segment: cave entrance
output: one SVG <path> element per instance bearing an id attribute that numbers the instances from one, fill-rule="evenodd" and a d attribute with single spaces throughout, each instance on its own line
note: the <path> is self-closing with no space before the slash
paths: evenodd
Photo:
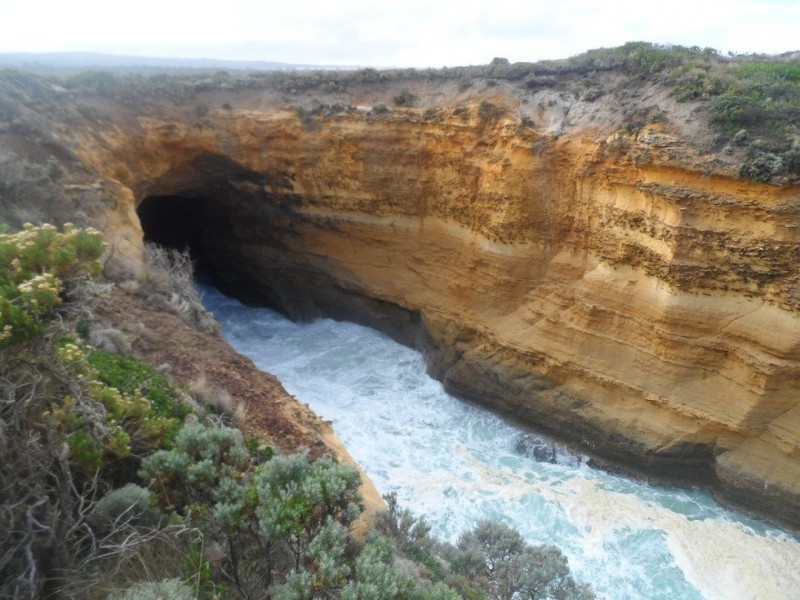
<path id="1" fill-rule="evenodd" d="M 146 242 L 181 251 L 188 249 L 195 266 L 196 278 L 249 305 L 270 307 L 298 321 L 310 321 L 323 316 L 370 326 L 406 345 L 420 349 L 432 348 L 432 342 L 418 312 L 368 295 L 341 284 L 326 270 L 330 264 L 327 258 L 308 251 L 303 236 L 309 233 L 302 231 L 303 217 L 294 212 L 294 197 L 266 194 L 260 186 L 255 193 L 249 193 L 246 185 L 207 184 L 188 187 L 185 195 L 153 195 L 144 198 L 136 209 Z"/>
<path id="2" fill-rule="evenodd" d="M 151 196 L 144 199 L 136 209 L 144 236 L 145 242 L 180 251 L 188 251 L 195 266 L 195 273 L 198 278 L 206 280 L 213 279 L 203 233 L 205 200 L 178 196 Z"/>

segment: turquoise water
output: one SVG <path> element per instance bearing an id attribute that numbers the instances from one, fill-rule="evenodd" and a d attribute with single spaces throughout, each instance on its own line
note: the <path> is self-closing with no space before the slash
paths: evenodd
<path id="1" fill-rule="evenodd" d="M 565 448 L 527 432 L 478 407 L 449 396 L 438 382 L 427 376 L 422 356 L 370 329 L 349 323 L 320 320 L 310 324 L 296 324 L 271 311 L 246 307 L 212 289 L 205 290 L 205 303 L 223 325 L 223 333 L 236 350 L 250 357 L 260 369 L 276 374 L 288 391 L 332 423 L 336 433 L 382 493 L 396 491 L 401 505 L 428 518 L 439 536 L 453 541 L 479 518 L 497 518 L 517 528 L 532 543 L 556 543 L 567 555 L 574 574 L 609 599 L 686 600 L 774 600 L 800 598 L 800 544 L 784 532 L 721 507 L 703 491 L 656 487 L 595 470 Z M 531 457 L 531 443 L 555 452 L 555 462 L 538 462 Z"/>

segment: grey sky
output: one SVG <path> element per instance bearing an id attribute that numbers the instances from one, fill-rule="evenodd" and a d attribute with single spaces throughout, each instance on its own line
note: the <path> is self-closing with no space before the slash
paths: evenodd
<path id="1" fill-rule="evenodd" d="M 136 0 L 117 4 L 108 0 L 3 0 L 0 10 L 0 52 L 91 51 L 138 55 L 263 60 L 297 63 L 418 67 L 485 63 L 497 55 L 517 62 L 570 56 L 591 48 L 613 46 L 635 40 L 714 47 L 724 51 L 775 53 L 800 49 L 800 0 L 676 0 L 653 2 L 646 0 L 497 0 L 488 2 L 443 0 L 405 0 L 401 2 L 374 0 L 282 0 L 227 0 L 204 4 L 203 0 Z"/>

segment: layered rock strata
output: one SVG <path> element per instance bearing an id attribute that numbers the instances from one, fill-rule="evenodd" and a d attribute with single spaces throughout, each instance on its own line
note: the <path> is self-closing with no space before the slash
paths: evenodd
<path id="1" fill-rule="evenodd" d="M 572 441 L 609 463 L 666 479 L 707 485 L 730 502 L 794 527 L 800 527 L 800 300 L 798 293 L 800 187 L 747 183 L 685 142 L 679 124 L 659 125 L 625 137 L 592 122 L 575 103 L 572 123 L 543 110 L 528 127 L 513 116 L 512 101 L 497 96 L 491 100 L 503 110 L 487 118 L 477 100 L 441 106 L 435 117 L 414 108 L 378 115 L 366 108 L 309 120 L 286 108 L 250 100 L 245 108 L 212 110 L 195 124 L 176 108 L 128 114 L 124 122 L 74 132 L 80 158 L 101 176 L 114 201 L 104 215 L 118 268 L 132 268 L 143 235 L 135 211 L 143 202 L 171 204 L 183 225 L 190 225 L 223 288 L 251 302 L 268 303 L 301 320 L 325 315 L 365 322 L 426 351 L 432 370 L 450 390 Z"/>

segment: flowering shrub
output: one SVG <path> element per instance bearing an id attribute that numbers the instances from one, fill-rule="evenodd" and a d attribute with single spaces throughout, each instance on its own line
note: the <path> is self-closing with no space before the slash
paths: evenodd
<path id="1" fill-rule="evenodd" d="M 31 339 L 43 332 L 50 313 L 61 303 L 67 290 L 76 280 L 86 276 L 97 276 L 101 271 L 99 259 L 104 247 L 101 234 L 92 228 L 80 229 L 69 223 L 64 225 L 62 233 L 51 225 L 34 226 L 26 223 L 23 230 L 15 233 L 0 233 L 0 347 Z"/>
<path id="2" fill-rule="evenodd" d="M 138 453 L 162 446 L 173 438 L 183 418 L 189 411 L 163 377 L 152 367 L 128 357 L 121 357 L 79 346 L 69 338 L 64 338 L 56 345 L 46 344 L 37 350 L 38 359 L 48 361 L 75 381 L 63 396 L 54 390 L 39 416 L 50 429 L 50 435 L 63 438 L 68 445 L 70 462 L 75 466 L 93 471 L 103 466 L 105 458 L 124 458 L 133 451 Z M 22 231 L 0 234 L 0 350 L 6 348 L 9 365 L 14 355 L 25 350 L 24 342 L 32 341 L 44 332 L 59 306 L 84 282 L 100 273 L 99 259 L 104 246 L 100 233 L 91 228 L 81 229 L 67 222 L 60 233 L 53 225 L 34 226 L 26 223 Z"/>
<path id="3" fill-rule="evenodd" d="M 92 469 L 98 469 L 104 462 L 104 452 L 109 453 L 110 457 L 123 458 L 133 452 L 140 453 L 161 447 L 171 441 L 180 426 L 180 421 L 190 410 L 180 401 L 172 388 L 156 370 L 144 363 L 128 357 L 122 357 L 83 347 L 65 337 L 57 349 L 57 355 L 63 365 L 79 382 L 87 400 L 102 406 L 102 413 L 90 409 L 91 403 L 81 405 L 70 395 L 54 400 L 42 415 L 51 429 L 67 436 L 71 460 L 77 466 Z M 128 367 L 124 385 L 118 381 L 120 363 Z"/>
<path id="4" fill-rule="evenodd" d="M 86 301 L 103 286 L 92 285 L 91 278 L 99 274 L 103 243 L 99 232 L 66 224 L 61 231 L 51 225 L 31 226 L 12 234 L 0 228 L 0 456 L 0 479 L 3 483 L 0 507 L 0 580 L 11 597 L 59 597 L 49 588 L 82 565 L 86 566 L 110 552 L 118 552 L 113 531 L 106 531 L 99 537 L 86 522 L 95 501 L 109 488 L 135 479 L 139 457 L 169 443 L 186 411 L 174 390 L 170 393 L 160 385 L 156 403 L 150 396 L 157 371 L 134 360 L 124 390 L 114 385 L 116 361 L 106 359 L 106 354 L 74 343 L 76 318 L 91 314 Z M 122 539 L 131 547 L 148 536 L 119 521 L 111 529 L 128 528 Z M 96 357 L 97 367 L 89 358 Z"/>

